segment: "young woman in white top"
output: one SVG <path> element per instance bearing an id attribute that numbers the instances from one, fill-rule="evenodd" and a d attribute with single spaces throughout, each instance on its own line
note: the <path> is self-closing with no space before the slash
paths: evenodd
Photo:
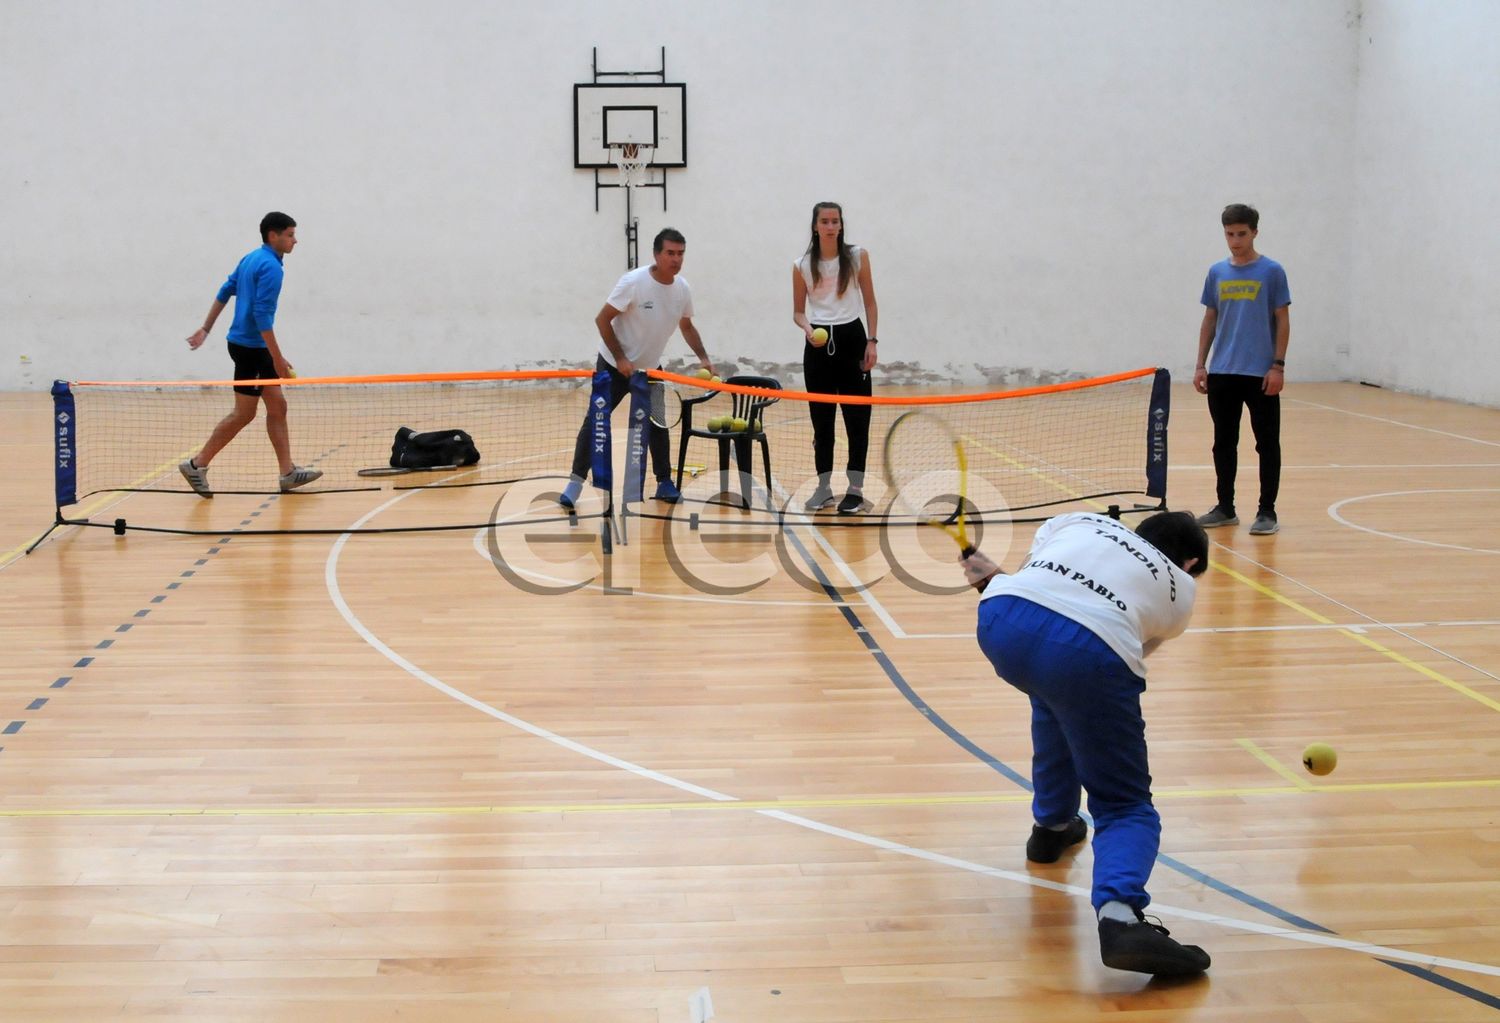
<path id="1" fill-rule="evenodd" d="M 841 206 L 824 201 L 814 206 L 809 247 L 794 265 L 792 277 L 794 321 L 804 331 L 804 369 L 807 390 L 820 394 L 866 396 L 872 394 L 871 371 L 877 362 L 877 308 L 868 250 L 846 243 Z M 841 408 L 848 440 L 847 490 L 837 509 L 840 514 L 857 514 L 863 507 L 862 489 L 868 451 L 871 406 L 862 404 L 809 403 L 813 428 L 817 487 L 804 507 L 815 512 L 833 503 L 832 480 L 836 411 Z M 814 341 L 814 331 L 826 330 L 827 342 Z"/>

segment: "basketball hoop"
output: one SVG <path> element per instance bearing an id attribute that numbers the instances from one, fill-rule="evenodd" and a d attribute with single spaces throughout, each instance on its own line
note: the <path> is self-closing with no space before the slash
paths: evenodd
<path id="1" fill-rule="evenodd" d="M 647 184 L 647 171 L 654 154 L 654 146 L 632 143 L 610 145 L 609 150 L 612 161 L 619 170 L 621 187 L 632 188 Z"/>

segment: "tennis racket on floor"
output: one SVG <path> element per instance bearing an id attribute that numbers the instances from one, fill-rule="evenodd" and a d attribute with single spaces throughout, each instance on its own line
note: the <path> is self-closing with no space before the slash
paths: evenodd
<path id="1" fill-rule="evenodd" d="M 364 468 L 357 471 L 357 475 L 361 477 L 380 477 L 404 475 L 417 472 L 442 472 L 460 469 L 459 465 L 445 465 L 441 466 L 415 467 L 392 467 L 388 466 Z"/>
<path id="2" fill-rule="evenodd" d="M 934 412 L 915 410 L 900 415 L 887 433 L 883 454 L 886 479 L 893 492 L 892 506 L 899 514 L 912 517 L 922 524 L 940 528 L 957 542 L 964 558 L 976 551 L 969 538 L 965 520 L 967 501 L 967 460 L 963 444 L 946 419 Z"/>

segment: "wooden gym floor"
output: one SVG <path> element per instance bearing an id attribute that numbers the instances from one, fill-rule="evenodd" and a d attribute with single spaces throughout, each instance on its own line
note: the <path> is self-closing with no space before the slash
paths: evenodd
<path id="1" fill-rule="evenodd" d="M 699 531 L 632 519 L 604 590 L 588 528 L 570 545 L 517 539 L 566 527 L 373 536 L 177 537 L 64 528 L 28 557 L 19 552 L 51 520 L 49 407 L 45 395 L 0 395 L 0 419 L 18 470 L 0 501 L 0 622 L 8 664 L 0 687 L 0 1002 L 5 1020 L 492 1020 L 633 1023 L 892 1023 L 914 1021 L 1492 1021 L 1500 1008 L 1500 541 L 1500 412 L 1348 385 L 1293 385 L 1285 400 L 1281 535 L 1219 530 L 1192 631 L 1154 656 L 1145 708 L 1164 837 L 1152 888 L 1162 922 L 1215 957 L 1206 978 L 1168 984 L 1102 967 L 1087 898 L 1088 848 L 1052 867 L 1026 866 L 1028 738 L 1024 699 L 994 678 L 973 641 L 974 594 L 924 592 L 891 573 L 876 531 L 792 526 L 784 536 L 710 521 Z M 278 498 L 141 495 L 90 513 L 336 528 L 487 514 L 499 495 L 483 489 Z M 1201 399 L 1178 386 L 1172 436 L 1171 503 L 1201 511 L 1213 503 L 1208 420 Z M 1322 779 L 1301 772 L 1300 749 L 1315 739 L 1339 749 L 1339 770 Z M 1031 529 L 993 530 L 983 545 L 1014 567 Z M 1241 513 L 1253 510 L 1255 457 L 1245 428 Z M 927 589 L 951 581 L 935 559 Z"/>

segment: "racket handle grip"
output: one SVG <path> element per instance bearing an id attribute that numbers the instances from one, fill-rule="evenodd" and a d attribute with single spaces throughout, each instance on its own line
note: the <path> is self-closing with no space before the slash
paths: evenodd
<path id="1" fill-rule="evenodd" d="M 974 545 L 970 544 L 963 547 L 961 552 L 961 556 L 964 560 L 977 553 L 977 549 Z"/>

